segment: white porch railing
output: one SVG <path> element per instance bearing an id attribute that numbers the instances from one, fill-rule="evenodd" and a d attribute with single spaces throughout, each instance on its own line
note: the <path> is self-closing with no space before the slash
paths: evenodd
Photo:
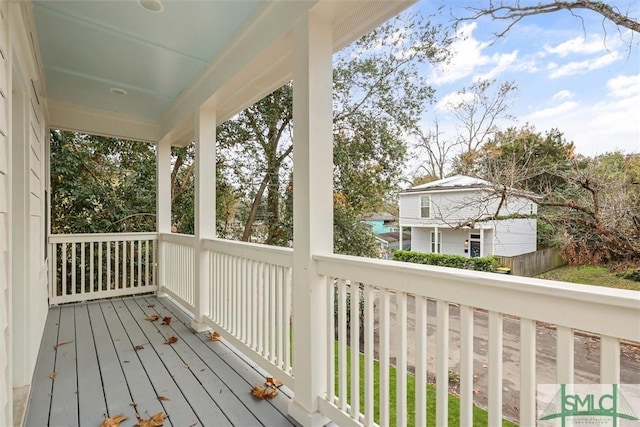
<path id="1" fill-rule="evenodd" d="M 160 279 L 161 291 L 175 299 L 192 313 L 195 313 L 194 288 L 195 284 L 194 279 L 194 258 L 195 246 L 197 242 L 194 236 L 179 234 L 160 234 L 159 240 L 162 265 L 159 266 L 160 270 Z"/>
<path id="2" fill-rule="evenodd" d="M 207 323 L 235 346 L 247 354 L 259 357 L 250 357 L 268 371 L 274 373 L 288 386 L 293 388 L 291 349 L 291 305 L 293 254 L 292 249 L 218 239 L 203 240 L 203 250 L 208 251 L 210 270 L 209 294 L 210 298 Z"/>
<path id="3" fill-rule="evenodd" d="M 556 328 L 555 382 L 574 383 L 574 329 L 600 336 L 600 382 L 620 383 L 620 339 L 640 342 L 640 300 L 636 292 L 437 267 L 336 255 L 315 255 L 318 274 L 326 277 L 327 323 L 317 328 L 327 328 L 327 388 L 319 399 L 321 412 L 339 425 L 390 425 L 392 411 L 396 413 L 395 425 L 408 425 L 408 418 L 415 415 L 415 425 L 425 425 L 427 415 L 426 398 L 427 368 L 436 380 L 436 425 L 447 425 L 450 346 L 459 346 L 460 425 L 472 425 L 474 393 L 474 338 L 486 341 L 489 425 L 500 425 L 503 415 L 503 323 L 506 316 L 519 322 L 519 409 L 521 425 L 535 425 L 537 372 L 536 334 L 539 321 Z M 216 239 L 197 240 L 192 236 L 161 233 L 158 244 L 156 233 L 50 236 L 51 304 L 158 291 L 166 293 L 195 314 L 197 306 L 205 316 L 204 322 L 255 362 L 293 389 L 291 305 L 293 249 Z M 410 364 L 415 366 L 415 410 L 409 414 L 407 370 Z M 198 274 L 201 285 L 206 287 L 207 302 L 195 301 Z M 488 318 L 486 331 L 480 331 L 474 320 L 480 311 Z M 196 269 L 196 255 L 204 254 L 209 270 Z M 415 348 L 415 361 L 409 359 L 407 347 Z M 435 354 L 434 368 L 426 363 Z M 394 377 L 396 388 L 389 389 Z"/>
<path id="4" fill-rule="evenodd" d="M 474 382 L 473 362 L 474 308 L 488 311 L 488 425 L 501 425 L 503 414 L 503 319 L 506 314 L 518 318 L 520 325 L 520 425 L 536 425 L 536 321 L 555 325 L 557 332 L 557 352 L 556 361 L 557 383 L 572 383 L 574 379 L 574 330 L 586 331 L 600 336 L 600 382 L 605 383 L 620 383 L 620 339 L 640 342 L 640 300 L 636 292 L 461 270 L 335 255 L 313 257 L 317 262 L 318 273 L 327 277 L 327 296 L 329 300 L 327 353 L 328 365 L 326 396 L 321 397 L 321 411 L 339 425 L 374 425 L 374 388 L 379 392 L 379 425 L 389 425 L 389 396 L 394 393 L 396 402 L 396 425 L 407 425 L 407 299 L 415 297 L 415 307 L 411 314 L 415 320 L 415 425 L 426 426 L 427 338 L 427 301 L 436 300 L 436 347 L 429 352 L 436 352 L 436 425 L 447 425 L 449 370 L 449 310 L 452 303 L 460 306 L 460 425 L 472 425 Z M 358 348 L 360 339 L 359 322 L 347 320 L 360 317 L 360 305 L 363 312 L 364 367 L 360 366 L 360 355 L 354 350 L 347 359 L 347 347 Z M 389 362 L 391 353 L 395 354 L 396 390 L 389 390 L 390 378 Z M 374 378 L 374 350 L 379 356 L 379 376 Z M 356 396 L 360 396 L 361 371 L 364 375 L 363 408 Z M 337 301 L 337 334 L 334 335 L 334 294 Z M 378 319 L 379 340 L 374 342 L 374 318 Z M 395 318 L 395 327 L 390 329 L 391 317 Z M 337 363 L 333 360 L 337 344 Z"/>
<path id="5" fill-rule="evenodd" d="M 49 291 L 49 304 L 56 304 L 152 292 L 157 291 L 156 276 L 156 243 L 157 237 L 156 233 L 120 233 L 116 234 L 93 234 L 49 235 L 50 252 L 49 263 L 50 282 Z"/>

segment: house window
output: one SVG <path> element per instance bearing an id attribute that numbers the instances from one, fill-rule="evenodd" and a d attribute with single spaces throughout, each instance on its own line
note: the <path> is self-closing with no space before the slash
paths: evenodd
<path id="1" fill-rule="evenodd" d="M 431 252 L 434 253 L 441 253 L 442 232 L 438 232 L 437 241 L 437 246 L 436 243 L 436 234 L 435 232 L 431 232 Z"/>
<path id="2" fill-rule="evenodd" d="M 431 203 L 431 199 L 429 195 L 422 195 L 424 196 L 420 196 L 420 217 L 423 218 L 429 218 L 431 217 L 430 208 Z"/>

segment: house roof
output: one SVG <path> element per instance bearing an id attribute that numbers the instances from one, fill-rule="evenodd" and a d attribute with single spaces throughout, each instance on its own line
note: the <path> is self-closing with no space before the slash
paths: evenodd
<path id="1" fill-rule="evenodd" d="M 362 216 L 361 220 L 365 221 L 369 220 L 370 221 L 392 221 L 397 219 L 398 218 L 394 215 L 388 212 L 376 212 L 374 213 L 370 213 Z"/>
<path id="2" fill-rule="evenodd" d="M 387 243 L 394 243 L 399 241 L 399 233 L 397 232 L 388 232 L 386 233 L 381 233 L 376 235 L 376 239 L 377 238 L 386 242 Z M 411 233 L 409 232 L 403 232 L 403 242 L 406 242 L 411 240 Z"/>
<path id="3" fill-rule="evenodd" d="M 456 175 L 410 188 L 404 191 L 407 192 L 421 192 L 459 189 L 478 188 L 485 188 L 493 186 L 490 182 L 478 178 L 462 175 Z"/>
<path id="4" fill-rule="evenodd" d="M 36 64 L 42 69 L 44 81 L 32 81 L 37 96 L 46 103 L 51 127 L 152 142 L 168 137 L 175 146 L 192 141 L 194 112 L 201 106 L 214 107 L 219 124 L 292 79 L 293 45 L 292 29 L 299 20 L 312 10 L 333 25 L 334 50 L 338 50 L 409 6 L 414 0 L 376 1 L 372 0 L 352 1 L 318 0 L 284 1 L 265 0 L 219 1 L 140 0 L 136 1 L 63 1 L 33 0 L 19 3 L 24 19 L 34 28 L 29 30 L 37 52 Z"/>

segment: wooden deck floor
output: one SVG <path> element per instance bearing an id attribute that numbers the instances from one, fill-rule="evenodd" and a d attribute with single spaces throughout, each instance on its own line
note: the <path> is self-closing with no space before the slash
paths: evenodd
<path id="1" fill-rule="evenodd" d="M 195 334 L 188 328 L 189 320 L 176 306 L 164 298 L 138 297 L 61 306 L 50 308 L 34 377 L 25 426 L 99 426 L 106 416 L 122 415 L 129 417 L 120 426 L 133 426 L 136 422 L 136 409 L 141 416 L 147 418 L 161 411 L 168 415 L 164 425 L 177 427 L 200 426 L 290 426 L 296 424 L 287 414 L 288 397 L 282 392 L 272 400 L 258 400 L 249 394 L 253 386 L 264 382 L 264 376 L 223 342 L 211 342 L 204 333 Z M 173 317 L 169 326 L 144 319 L 154 314 Z M 179 340 L 171 346 L 163 343 L 171 335 Z M 136 351 L 135 346 L 144 347 Z"/>

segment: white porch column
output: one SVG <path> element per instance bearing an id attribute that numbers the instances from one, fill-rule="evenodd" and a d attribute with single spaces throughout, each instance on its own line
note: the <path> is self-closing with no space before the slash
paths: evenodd
<path id="1" fill-rule="evenodd" d="M 481 227 L 479 230 L 480 234 L 480 252 L 479 256 L 482 257 L 484 256 L 484 239 L 485 241 L 484 234 L 484 228 Z"/>
<path id="2" fill-rule="evenodd" d="M 438 236 L 439 228 L 436 226 L 434 229 L 434 253 L 440 253 L 440 251 L 438 247 L 439 240 Z"/>
<path id="3" fill-rule="evenodd" d="M 163 291 L 165 281 L 165 249 L 164 244 L 160 238 L 160 233 L 171 233 L 171 167 L 170 163 L 171 147 L 169 139 L 158 141 L 156 155 L 156 227 L 159 235 L 158 246 L 158 296 L 167 296 Z"/>
<path id="4" fill-rule="evenodd" d="M 327 366 L 326 343 L 327 306 L 325 278 L 316 274 L 312 255 L 333 252 L 333 151 L 332 128 L 332 25 L 312 12 L 294 26 L 293 90 L 294 114 L 294 176 L 293 183 L 294 199 L 293 312 L 293 361 L 295 381 L 295 397 L 289 406 L 289 414 L 305 427 L 324 425 L 328 420 L 318 412 L 318 396 L 326 392 L 326 372 Z"/>
<path id="5" fill-rule="evenodd" d="M 402 226 L 399 226 L 399 233 L 398 244 L 398 248 L 399 250 L 403 250 L 403 231 Z"/>
<path id="6" fill-rule="evenodd" d="M 195 200 L 194 225 L 195 229 L 196 245 L 194 249 L 194 298 L 195 312 L 191 327 L 199 332 L 209 329 L 204 323 L 204 318 L 210 314 L 209 294 L 209 257 L 207 252 L 202 249 L 202 239 L 215 238 L 216 234 L 216 136 L 216 112 L 214 107 L 201 106 L 195 117 Z"/>

